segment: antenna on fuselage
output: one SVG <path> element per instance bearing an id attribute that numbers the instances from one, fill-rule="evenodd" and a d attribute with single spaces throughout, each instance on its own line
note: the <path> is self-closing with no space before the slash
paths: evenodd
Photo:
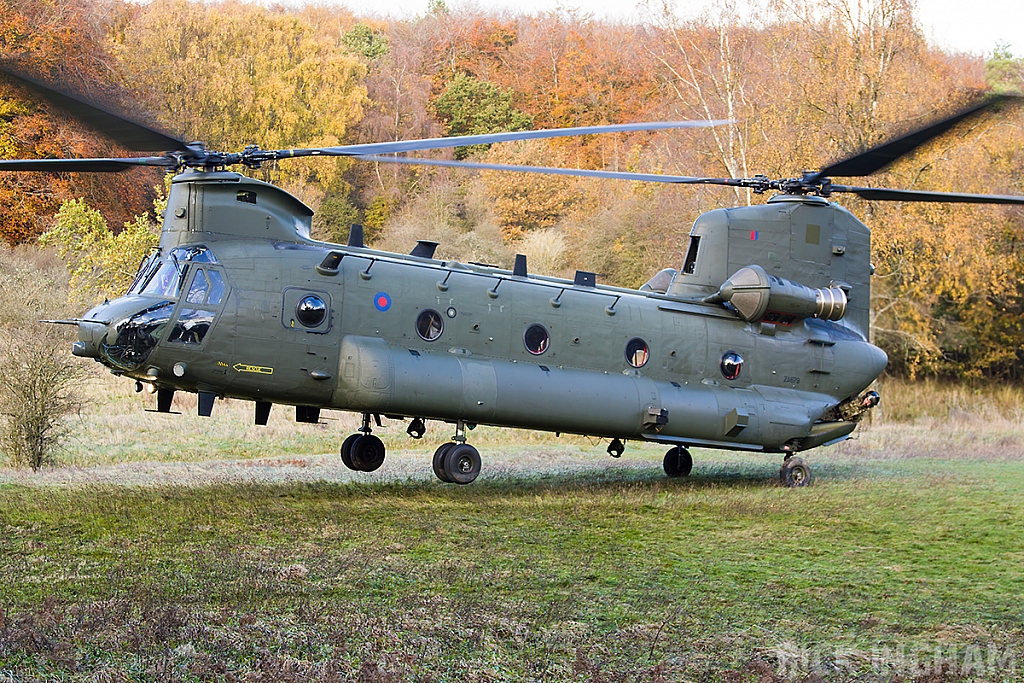
<path id="1" fill-rule="evenodd" d="M 423 258 L 432 259 L 439 243 L 437 242 L 426 240 L 418 240 L 416 245 L 410 253 L 410 255 Z"/>
<path id="2" fill-rule="evenodd" d="M 527 257 L 523 254 L 516 254 L 513 272 L 513 275 L 519 277 L 527 277 Z"/>
<path id="3" fill-rule="evenodd" d="M 364 243 L 363 226 L 360 224 L 352 224 L 350 228 L 350 232 L 348 237 L 347 246 L 351 247 L 364 248 Z"/>

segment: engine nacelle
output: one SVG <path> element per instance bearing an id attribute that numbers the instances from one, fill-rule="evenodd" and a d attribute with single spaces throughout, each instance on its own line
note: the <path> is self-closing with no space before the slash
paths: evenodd
<path id="1" fill-rule="evenodd" d="M 730 303 L 744 320 L 749 322 L 761 320 L 770 312 L 802 318 L 811 317 L 835 321 L 841 319 L 846 312 L 848 301 L 845 291 L 839 287 L 813 288 L 768 274 L 761 266 L 751 265 L 740 269 L 722 285 L 714 300 Z"/>

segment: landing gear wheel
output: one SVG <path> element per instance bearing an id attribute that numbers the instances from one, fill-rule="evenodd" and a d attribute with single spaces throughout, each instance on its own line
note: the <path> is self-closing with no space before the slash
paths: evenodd
<path id="1" fill-rule="evenodd" d="M 780 470 L 780 480 L 783 485 L 789 487 L 801 487 L 806 486 L 812 481 L 811 468 L 800 457 L 788 457 L 784 462 Z"/>
<path id="2" fill-rule="evenodd" d="M 465 485 L 474 481 L 480 473 L 481 467 L 481 458 L 476 448 L 467 444 L 460 444 L 445 453 L 443 467 L 448 480 L 456 484 Z"/>
<path id="3" fill-rule="evenodd" d="M 345 439 L 340 449 L 340 453 L 343 464 L 348 468 L 352 470 L 357 470 L 352 460 L 351 453 L 352 444 L 363 435 L 359 433 L 354 433 Z"/>
<path id="4" fill-rule="evenodd" d="M 355 468 L 360 471 L 369 472 L 377 470 L 384 462 L 386 449 L 382 441 L 377 437 L 371 434 L 363 434 L 353 442 L 350 449 L 350 457 Z"/>
<path id="5" fill-rule="evenodd" d="M 667 476 L 673 478 L 686 477 L 690 474 L 693 464 L 692 458 L 688 450 L 680 445 L 669 450 L 665 455 L 663 462 L 663 467 Z"/>
<path id="6" fill-rule="evenodd" d="M 447 476 L 445 472 L 445 460 L 448 453 L 451 449 L 458 445 L 453 442 L 446 442 L 437 448 L 433 457 L 433 470 L 438 479 L 446 483 L 454 483 Z"/>

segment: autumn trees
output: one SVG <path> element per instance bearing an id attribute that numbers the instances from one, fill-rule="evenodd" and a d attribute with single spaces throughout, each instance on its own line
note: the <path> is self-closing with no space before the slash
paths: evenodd
<path id="1" fill-rule="evenodd" d="M 755 13 L 728 0 L 689 20 L 671 3 L 650 3 L 636 24 L 606 23 L 573 12 L 527 15 L 451 9 L 436 1 L 425 16 L 387 22 L 321 6 L 287 9 L 245 3 L 162 0 L 137 5 L 115 0 L 13 0 L 0 6 L 0 47 L 6 55 L 23 55 L 35 72 L 88 95 L 115 86 L 131 88 L 135 104 L 176 135 L 232 151 L 253 143 L 272 148 L 681 118 L 730 119 L 734 124 L 710 130 L 594 136 L 436 152 L 442 156 L 497 162 L 717 176 L 790 175 L 821 166 L 958 107 L 985 88 L 1014 92 L 1024 86 L 1022 60 L 1000 47 L 989 61 L 942 51 L 929 44 L 916 22 L 911 0 L 833 0 L 811 4 L 774 0 Z M 406 249 L 419 237 L 441 239 L 440 255 L 509 265 L 516 251 L 529 254 L 532 266 L 559 275 L 580 268 L 598 271 L 608 283 L 637 286 L 658 269 L 679 263 L 693 219 L 707 208 L 764 201 L 764 197 L 728 188 L 662 186 L 314 159 L 259 169 L 260 177 L 280 183 L 318 210 L 317 236 L 343 241 L 350 222 L 363 222 L 370 239 L 387 248 Z M 874 339 L 890 353 L 893 371 L 1019 377 L 1024 370 L 1022 216 L 1020 210 L 978 206 L 881 204 L 840 199 L 874 230 Z M 898 187 L 1001 193 L 1023 192 L 1021 114 L 1011 110 L 960 129 L 871 181 Z M 159 180 L 130 173 L 104 177 L 7 175 L 0 178 L 0 237 L 13 244 L 49 229 L 63 200 L 85 199 L 62 214 L 87 216 L 84 205 L 98 209 L 115 232 L 147 209 Z M 0 89 L 0 156 L 109 155 L 114 149 L 21 91 Z"/>
<path id="2" fill-rule="evenodd" d="M 108 98 L 111 82 L 117 78 L 118 65 L 107 49 L 107 34 L 118 18 L 117 9 L 85 0 L 65 0 L 56 3 L 43 0 L 21 0 L 0 4 L 0 53 L 25 73 L 58 84 L 65 89 L 102 100 Z M 13 245 L 42 233 L 63 200 L 84 196 L 117 226 L 145 207 L 149 202 L 149 183 L 139 186 L 137 177 L 100 178 L 79 174 L 39 175 L 26 174 L 0 174 L 0 240 Z M 126 153 L 56 110 L 13 83 L 0 78 L 0 158 L 63 156 L 108 156 L 112 153 Z"/>
<path id="3" fill-rule="evenodd" d="M 739 124 L 695 141 L 703 156 L 705 173 L 739 175 L 761 172 L 784 177 L 849 155 L 964 105 L 987 85 L 1013 78 L 1014 59 L 999 52 L 983 71 L 981 60 L 944 53 L 927 44 L 914 19 L 912 4 L 903 0 L 879 0 L 863 3 L 834 2 L 824 5 L 784 5 L 789 21 L 769 14 L 758 18 L 765 26 L 758 29 L 726 15 L 682 24 L 671 11 L 655 16 L 662 29 L 649 44 L 677 109 L 694 117 L 736 119 Z M 1020 307 L 1019 210 L 963 205 L 870 203 L 843 196 L 837 199 L 872 226 L 876 276 L 873 281 L 874 340 L 890 354 L 890 370 L 904 374 L 931 373 L 1013 376 L 1020 372 L 1023 344 L 1014 313 Z M 897 187 L 995 193 L 1019 192 L 1020 112 L 1011 111 L 962 128 L 871 179 L 872 183 Z M 761 201 L 738 193 L 727 201 Z M 724 201 L 717 190 L 711 200 Z"/>
<path id="4" fill-rule="evenodd" d="M 188 140 L 201 140 L 215 150 L 240 150 L 252 143 L 268 149 L 338 145 L 360 119 L 366 102 L 365 67 L 358 57 L 383 48 L 372 45 L 372 37 L 333 30 L 322 17 L 310 17 L 233 1 L 206 4 L 179 0 L 158 0 L 139 7 L 128 28 L 113 41 L 112 50 L 131 78 L 134 89 L 167 129 Z M 262 179 L 275 182 L 317 207 L 328 193 L 348 192 L 342 176 L 346 161 L 326 158 L 305 160 L 255 172 Z M 356 22 L 342 13 L 341 21 L 350 28 Z"/>

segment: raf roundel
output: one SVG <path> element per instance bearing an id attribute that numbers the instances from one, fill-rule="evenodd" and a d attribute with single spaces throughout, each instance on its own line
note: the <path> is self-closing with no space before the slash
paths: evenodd
<path id="1" fill-rule="evenodd" d="M 392 302 L 391 297 L 385 292 L 378 292 L 374 297 L 374 304 L 377 310 L 384 312 L 390 309 Z"/>

